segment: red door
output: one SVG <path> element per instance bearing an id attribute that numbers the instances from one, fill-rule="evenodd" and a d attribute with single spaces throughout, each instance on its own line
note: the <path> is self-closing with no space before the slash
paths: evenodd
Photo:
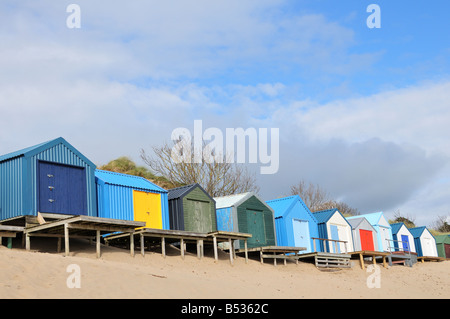
<path id="1" fill-rule="evenodd" d="M 373 236 L 372 231 L 360 229 L 359 232 L 360 232 L 361 250 L 366 251 L 374 251 L 374 249 Z"/>
<path id="2" fill-rule="evenodd" d="M 450 258 L 450 244 L 444 244 L 445 251 L 446 257 L 446 258 Z"/>

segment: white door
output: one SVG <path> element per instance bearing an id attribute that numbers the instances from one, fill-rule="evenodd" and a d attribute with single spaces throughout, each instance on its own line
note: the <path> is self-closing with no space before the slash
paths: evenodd
<path id="1" fill-rule="evenodd" d="M 384 227 L 380 227 L 380 235 L 382 243 L 383 251 L 393 251 L 393 248 L 391 248 L 392 244 L 392 242 L 388 240 L 390 239 L 389 233 L 389 229 Z"/>
<path id="2" fill-rule="evenodd" d="M 421 238 L 422 250 L 423 257 L 424 256 L 437 257 L 437 253 L 436 249 L 435 242 L 428 234 L 423 234 Z"/>
<path id="3" fill-rule="evenodd" d="M 303 252 L 310 252 L 311 250 L 310 245 L 310 241 L 309 226 L 308 221 L 304 220 L 293 219 L 294 242 L 296 248 L 297 247 L 305 247 L 307 251 L 300 251 Z"/>

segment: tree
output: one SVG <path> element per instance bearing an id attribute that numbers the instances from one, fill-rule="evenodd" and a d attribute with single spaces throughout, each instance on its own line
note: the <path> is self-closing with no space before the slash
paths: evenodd
<path id="1" fill-rule="evenodd" d="M 100 166 L 99 169 L 131 175 L 138 176 L 145 178 L 163 188 L 171 188 L 176 187 L 181 185 L 177 184 L 173 184 L 166 179 L 162 177 L 155 175 L 151 172 L 144 166 L 137 166 L 129 157 L 123 156 L 109 162 L 105 165 Z"/>
<path id="2" fill-rule="evenodd" d="M 181 184 L 186 185 L 194 183 L 200 184 L 205 190 L 209 194 L 213 197 L 222 196 L 251 191 L 259 192 L 259 188 L 256 184 L 255 176 L 251 174 L 245 166 L 241 164 L 233 163 L 224 156 L 210 152 L 205 148 L 200 157 L 192 151 L 192 145 L 179 141 L 172 147 L 165 143 L 161 146 L 156 146 L 152 147 L 154 156 L 149 155 L 141 148 L 141 158 L 150 168 L 154 173 L 164 177 L 170 182 L 174 184 Z"/>
<path id="3" fill-rule="evenodd" d="M 348 204 L 332 199 L 329 193 L 321 187 L 312 183 L 307 183 L 302 179 L 298 184 L 291 186 L 291 195 L 299 195 L 305 203 L 309 209 L 313 212 L 329 209 L 337 208 L 342 214 L 346 216 L 353 215 L 358 215 L 360 214 L 358 210 L 349 206 Z"/>
<path id="4" fill-rule="evenodd" d="M 438 216 L 436 221 L 433 223 L 432 228 L 441 233 L 449 233 L 450 231 L 450 217 L 448 216 Z"/>
<path id="5" fill-rule="evenodd" d="M 392 224 L 393 223 L 404 223 L 407 228 L 412 228 L 416 227 L 414 217 L 407 215 L 403 216 L 400 211 L 401 210 L 398 210 L 394 212 L 394 220 L 392 221 L 388 221 Z"/>

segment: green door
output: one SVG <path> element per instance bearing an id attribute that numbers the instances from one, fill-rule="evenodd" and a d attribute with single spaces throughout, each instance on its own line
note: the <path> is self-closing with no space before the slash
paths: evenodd
<path id="1" fill-rule="evenodd" d="M 185 224 L 185 230 L 188 231 L 204 233 L 211 232 L 213 228 L 210 203 L 202 201 L 188 199 L 187 202 L 188 205 L 187 210 L 190 214 L 188 213 L 186 217 L 188 219 Z"/>
<path id="2" fill-rule="evenodd" d="M 266 245 L 265 232 L 264 217 L 263 213 L 259 211 L 255 211 L 247 209 L 247 220 L 248 232 L 253 235 L 248 240 L 248 247 L 257 247 Z"/>

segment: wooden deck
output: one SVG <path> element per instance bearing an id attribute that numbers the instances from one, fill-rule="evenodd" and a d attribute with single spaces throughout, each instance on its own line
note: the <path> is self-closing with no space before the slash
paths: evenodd
<path id="1" fill-rule="evenodd" d="M 12 239 L 15 238 L 17 233 L 22 233 L 24 228 L 24 227 L 19 226 L 3 225 L 0 224 L 0 245 L 2 245 L 2 238 L 4 237 L 8 238 L 7 246 L 8 248 L 12 248 Z"/>
<path id="2" fill-rule="evenodd" d="M 449 258 L 440 257 L 428 256 L 423 256 L 421 257 L 417 257 L 417 260 L 422 262 L 423 264 L 426 261 L 434 261 L 439 262 L 447 260 L 449 260 Z"/>
<path id="3" fill-rule="evenodd" d="M 260 247 L 248 248 L 248 253 L 259 253 L 261 263 L 264 263 L 264 259 L 273 259 L 274 265 L 277 266 L 277 259 L 283 260 L 285 266 L 287 260 L 292 260 L 298 263 L 299 255 L 300 251 L 306 250 L 306 247 L 300 247 L 278 246 L 264 246 Z M 245 251 L 241 249 L 236 251 L 237 254 L 243 253 Z"/>
<path id="4" fill-rule="evenodd" d="M 147 244 L 147 248 L 151 244 L 156 244 L 161 246 L 161 252 L 163 257 L 166 257 L 166 244 L 175 243 L 180 243 L 180 250 L 181 256 L 184 260 L 186 248 L 186 243 L 193 242 L 197 244 L 197 256 L 200 260 L 204 255 L 204 245 L 212 245 L 214 249 L 214 257 L 216 262 L 218 259 L 218 242 L 228 242 L 232 248 L 233 246 L 233 240 L 244 240 L 245 248 L 247 244 L 247 239 L 251 237 L 252 234 L 221 231 L 202 233 L 177 230 L 168 230 L 149 228 L 144 228 L 138 230 L 133 233 L 133 237 L 139 237 L 140 249 L 142 255 L 144 256 L 145 252 L 145 247 Z M 118 234 L 112 234 L 104 237 L 105 243 L 112 245 L 129 245 L 130 235 L 131 234 L 122 233 Z M 235 257 L 233 253 L 230 253 L 230 262 L 232 265 Z M 248 255 L 246 254 L 246 262 L 248 262 Z"/>
<path id="5" fill-rule="evenodd" d="M 391 254 L 387 252 L 371 251 L 357 251 L 353 252 L 347 253 L 353 256 L 359 256 L 360 264 L 362 269 L 365 269 L 364 257 L 372 257 L 372 262 L 375 266 L 376 263 L 376 259 L 381 257 L 384 268 L 387 268 L 387 263 L 386 258 Z"/>
<path id="6" fill-rule="evenodd" d="M 64 237 L 65 249 L 65 255 L 69 256 L 69 238 L 96 238 L 96 245 L 97 257 L 100 257 L 100 236 L 114 232 L 122 232 L 133 233 L 136 228 L 144 226 L 146 224 L 142 222 L 93 217 L 82 215 L 75 215 L 77 216 L 68 217 L 47 222 L 46 220 L 41 224 L 24 228 L 23 230 L 26 250 L 30 250 L 30 237 L 40 236 L 41 237 L 54 237 L 58 238 L 58 244 L 57 251 L 61 251 L 61 241 Z"/>

